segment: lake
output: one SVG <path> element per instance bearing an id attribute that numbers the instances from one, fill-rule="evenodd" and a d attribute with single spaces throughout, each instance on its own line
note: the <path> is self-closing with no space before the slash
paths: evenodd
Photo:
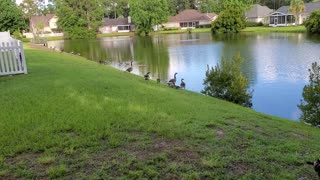
<path id="1" fill-rule="evenodd" d="M 48 42 L 48 46 L 57 48 L 67 52 L 80 53 L 80 55 L 97 62 L 101 61 L 116 68 L 124 70 L 130 66 L 130 60 L 133 59 L 133 73 L 143 76 L 146 72 L 150 71 L 152 79 L 160 78 L 163 83 L 169 79 L 173 78 L 173 73 L 178 72 L 177 81 L 180 85 L 180 79 L 184 78 L 187 90 L 199 92 L 203 89 L 203 81 L 207 67 L 207 65 L 214 66 L 221 61 L 221 57 L 229 59 L 236 53 L 240 53 L 244 60 L 241 68 L 244 75 L 248 78 L 251 90 L 254 90 L 252 99 L 253 107 L 256 111 L 293 120 L 299 120 L 300 112 L 297 106 L 302 98 L 302 93 L 303 87 L 308 83 L 309 69 L 312 63 L 316 61 L 320 64 L 320 38 L 317 36 L 311 36 L 301 33 L 265 33 L 261 34 L 253 33 L 243 33 L 235 35 L 212 35 L 209 33 L 193 33 L 189 34 L 157 35 L 150 37 L 131 37 L 127 36 L 119 37 L 112 37 L 90 40 L 76 40 L 54 41 Z"/>

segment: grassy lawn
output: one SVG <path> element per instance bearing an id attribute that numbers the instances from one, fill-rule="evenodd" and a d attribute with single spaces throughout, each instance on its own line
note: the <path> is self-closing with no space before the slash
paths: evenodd
<path id="1" fill-rule="evenodd" d="M 101 34 L 97 34 L 97 36 L 98 38 L 107 37 L 122 36 L 133 36 L 136 34 L 133 32 L 112 32 L 114 33 Z"/>
<path id="2" fill-rule="evenodd" d="M 295 26 L 279 27 L 265 27 L 262 26 L 258 27 L 248 27 L 242 30 L 241 32 L 298 32 L 296 33 L 306 32 L 306 28 L 303 26 Z"/>
<path id="3" fill-rule="evenodd" d="M 178 30 L 170 30 L 164 31 L 164 30 L 152 33 L 155 34 L 176 34 L 187 33 L 187 30 L 185 29 L 180 29 Z M 194 33 L 202 33 L 211 32 L 211 28 L 196 28 L 198 29 L 193 29 L 191 30 L 193 34 Z"/>
<path id="4" fill-rule="evenodd" d="M 306 165 L 305 161 L 314 160 L 320 156 L 320 130 L 303 124 L 266 115 L 217 99 L 186 91 L 173 89 L 153 81 L 146 81 L 141 77 L 71 55 L 27 48 L 26 52 L 29 75 L 23 75 L 0 77 L 0 179 L 40 179 L 55 178 L 76 179 L 111 179 L 116 178 L 133 179 L 152 178 L 170 179 L 317 179 L 316 174 L 311 166 Z"/>

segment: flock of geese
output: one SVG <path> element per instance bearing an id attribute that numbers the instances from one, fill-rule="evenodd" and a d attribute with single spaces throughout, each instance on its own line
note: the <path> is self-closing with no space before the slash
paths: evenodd
<path id="1" fill-rule="evenodd" d="M 180 86 L 177 86 L 176 83 L 177 80 L 176 75 L 179 73 L 175 73 L 174 76 L 174 78 L 169 80 L 167 83 L 169 87 L 177 89 L 185 89 L 186 85 L 186 83 L 185 83 L 183 78 L 181 79 Z M 131 71 L 132 73 L 133 68 L 133 64 L 132 66 L 133 61 L 131 61 L 130 65 L 131 63 L 130 67 L 125 70 L 130 73 Z M 150 80 L 150 73 L 152 72 L 148 72 L 144 75 L 144 79 L 146 80 Z M 158 77 L 157 82 L 160 83 L 160 78 L 159 79 Z"/>

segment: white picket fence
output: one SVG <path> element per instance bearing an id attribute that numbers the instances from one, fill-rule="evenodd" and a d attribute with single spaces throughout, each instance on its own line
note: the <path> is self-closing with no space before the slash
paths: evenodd
<path id="1" fill-rule="evenodd" d="M 13 40 L 15 41 L 4 42 L 0 43 L 0 76 L 3 75 L 23 74 L 21 73 L 27 74 L 27 68 L 26 63 L 23 46 L 22 42 L 17 40 Z"/>

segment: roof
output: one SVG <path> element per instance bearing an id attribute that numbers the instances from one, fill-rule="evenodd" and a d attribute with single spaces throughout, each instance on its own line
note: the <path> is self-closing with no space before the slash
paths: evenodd
<path id="1" fill-rule="evenodd" d="M 249 18 L 265 17 L 269 15 L 269 14 L 274 11 L 266 6 L 262 6 L 258 4 L 254 4 L 252 8 L 246 12 L 246 17 Z"/>
<path id="2" fill-rule="evenodd" d="M 186 9 L 175 16 L 171 17 L 168 22 L 176 22 L 193 21 L 211 21 L 213 20 L 215 16 L 218 16 L 214 13 L 200 13 L 199 11 L 192 9 Z"/>
<path id="3" fill-rule="evenodd" d="M 307 14 L 311 13 L 316 10 L 320 10 L 320 2 L 313 2 L 309 3 L 304 3 L 305 9 L 302 13 L 309 13 Z M 285 14 L 289 13 L 289 7 L 291 6 L 283 6 L 279 8 L 276 12 L 278 12 L 285 13 Z"/>
<path id="4" fill-rule="evenodd" d="M 124 25 L 130 25 L 133 23 L 129 23 L 129 18 L 120 18 L 114 19 L 104 18 L 103 21 L 103 25 L 107 26 L 111 26 Z"/>
<path id="5" fill-rule="evenodd" d="M 43 23 L 44 26 L 49 26 L 49 21 L 56 15 L 54 14 L 48 14 L 44 16 L 32 16 L 30 19 L 30 23 L 34 25 L 39 23 Z"/>

